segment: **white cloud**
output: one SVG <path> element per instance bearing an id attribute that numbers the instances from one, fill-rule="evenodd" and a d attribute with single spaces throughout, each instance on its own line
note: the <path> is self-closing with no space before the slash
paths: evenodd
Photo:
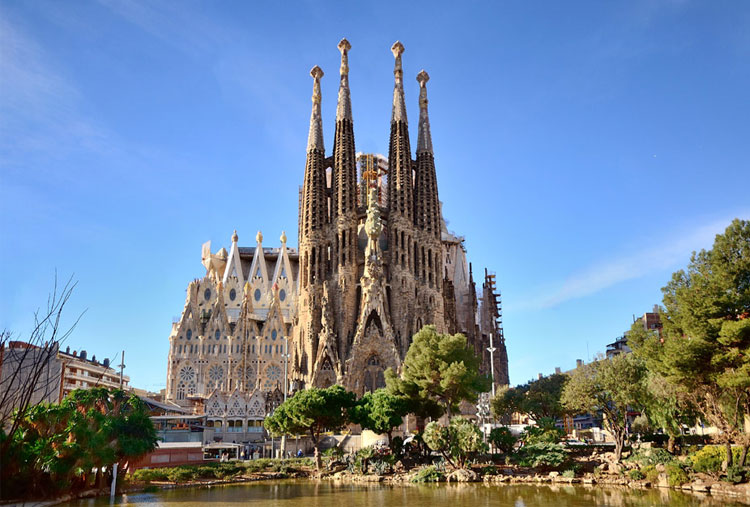
<path id="1" fill-rule="evenodd" d="M 696 226 L 692 225 L 683 232 L 665 237 L 658 242 L 631 254 L 599 262 L 572 275 L 563 281 L 552 284 L 550 289 L 513 305 L 516 310 L 525 309 L 543 309 L 555 307 L 563 303 L 591 295 L 626 281 L 635 279 L 667 269 L 675 269 L 687 264 L 691 252 L 705 248 L 710 248 L 716 235 L 724 231 L 734 217 L 738 214 Z M 746 211 L 738 216 L 750 216 Z"/>

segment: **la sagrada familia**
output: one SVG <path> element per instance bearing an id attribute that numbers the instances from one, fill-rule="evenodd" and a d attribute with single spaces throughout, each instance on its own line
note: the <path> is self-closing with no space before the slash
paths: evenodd
<path id="1" fill-rule="evenodd" d="M 186 407 L 199 401 L 213 417 L 247 417 L 253 411 L 260 418 L 266 409 L 262 405 L 283 391 L 339 383 L 360 395 L 384 386 L 384 369 L 400 369 L 413 335 L 425 325 L 432 324 L 441 332 L 462 333 L 482 360 L 482 368 L 499 385 L 508 384 L 508 361 L 502 329 L 500 304 L 493 274 L 486 272 L 479 292 L 461 238 L 448 231 L 442 216 L 428 112 L 427 85 L 429 77 L 425 71 L 419 72 L 419 114 L 416 159 L 412 158 L 404 92 L 401 42 L 391 48 L 395 59 L 394 86 L 388 157 L 356 153 L 348 74 L 348 41 L 344 39 L 337 45 L 342 55 L 333 151 L 325 153 L 321 113 L 321 68 L 314 66 L 312 106 L 303 183 L 299 197 L 298 251 L 288 246 L 286 234 L 281 234 L 279 247 L 265 247 L 263 235 L 258 231 L 255 247 L 240 247 L 236 230 L 229 249 L 211 253 L 210 242 L 203 246 L 204 277 L 190 282 L 183 312 L 171 328 L 166 398 Z"/>

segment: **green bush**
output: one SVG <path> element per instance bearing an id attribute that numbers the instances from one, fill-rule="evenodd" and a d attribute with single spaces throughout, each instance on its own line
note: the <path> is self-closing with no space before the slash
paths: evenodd
<path id="1" fill-rule="evenodd" d="M 681 463 L 676 461 L 672 461 L 665 466 L 668 479 L 669 486 L 679 486 L 686 483 L 690 480 L 688 475 L 684 468 L 684 465 Z"/>
<path id="2" fill-rule="evenodd" d="M 641 480 L 645 478 L 646 477 L 644 473 L 641 470 L 637 469 L 633 469 L 628 471 L 628 475 L 629 479 L 634 480 Z"/>
<path id="3" fill-rule="evenodd" d="M 197 472 L 194 468 L 180 467 L 168 469 L 167 474 L 168 480 L 177 483 L 184 482 L 192 480 L 196 478 Z"/>
<path id="4" fill-rule="evenodd" d="M 499 449 L 502 453 L 507 454 L 512 452 L 517 439 L 507 427 L 498 427 L 491 430 L 488 439 L 492 445 Z"/>
<path id="5" fill-rule="evenodd" d="M 641 471 L 644 475 L 647 480 L 655 484 L 658 480 L 659 473 L 654 465 L 650 465 L 641 469 Z"/>
<path id="6" fill-rule="evenodd" d="M 747 475 L 745 468 L 735 464 L 727 468 L 726 475 L 723 480 L 734 484 L 738 484 L 744 481 Z"/>
<path id="7" fill-rule="evenodd" d="M 444 474 L 438 470 L 436 466 L 431 465 L 421 469 L 411 478 L 410 482 L 415 483 L 438 482 L 442 481 L 444 478 Z"/>
<path id="8" fill-rule="evenodd" d="M 562 444 L 546 442 L 537 443 L 526 445 L 519 450 L 519 463 L 521 466 L 537 468 L 557 468 L 567 461 L 568 457 L 568 452 Z"/>
<path id="9" fill-rule="evenodd" d="M 634 452 L 624 461 L 636 463 L 642 467 L 650 466 L 660 464 L 666 464 L 674 460 L 674 456 L 664 449 L 656 448 L 644 449 Z"/>
<path id="10" fill-rule="evenodd" d="M 570 469 L 569 470 L 565 470 L 562 474 L 562 477 L 567 478 L 573 478 L 576 476 L 576 472 L 574 470 Z"/>
<path id="11" fill-rule="evenodd" d="M 133 475 L 134 480 L 141 482 L 160 481 L 164 481 L 168 480 L 166 469 L 139 469 L 134 472 Z"/>
<path id="12" fill-rule="evenodd" d="M 723 446 L 712 445 L 707 446 L 691 455 L 690 454 L 689 461 L 690 465 L 695 472 L 717 475 L 721 472 L 722 464 L 726 459 L 726 448 Z M 734 447 L 732 450 L 734 462 L 738 463 L 741 453 L 741 447 Z"/>

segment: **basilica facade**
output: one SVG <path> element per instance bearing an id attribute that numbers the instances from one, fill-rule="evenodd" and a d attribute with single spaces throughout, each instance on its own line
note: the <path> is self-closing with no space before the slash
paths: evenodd
<path id="1" fill-rule="evenodd" d="M 508 384 L 508 360 L 502 331 L 500 301 L 493 274 L 486 271 L 479 290 L 461 238 L 448 230 L 442 216 L 428 112 L 427 72 L 418 73 L 419 117 L 415 158 L 411 152 L 401 60 L 404 48 L 398 41 L 391 49 L 395 58 L 393 99 L 388 157 L 356 152 L 348 72 L 349 43 L 344 39 L 339 44 L 341 59 L 333 150 L 325 152 L 321 112 L 321 68 L 312 68 L 313 93 L 306 162 L 299 201 L 298 250 L 287 246 L 287 236 L 282 232 L 279 247 L 265 247 L 263 235 L 258 231 L 254 246 L 241 248 L 236 230 L 229 249 L 212 252 L 210 243 L 203 245 L 202 262 L 207 271 L 204 277 L 190 282 L 182 315 L 172 324 L 167 379 L 167 398 L 185 407 L 219 399 L 244 399 L 246 408 L 278 399 L 282 391 L 340 384 L 360 395 L 384 386 L 384 369 L 399 370 L 414 334 L 425 325 L 434 325 L 439 332 L 463 333 L 482 360 L 482 371 L 493 376 L 496 385 Z"/>

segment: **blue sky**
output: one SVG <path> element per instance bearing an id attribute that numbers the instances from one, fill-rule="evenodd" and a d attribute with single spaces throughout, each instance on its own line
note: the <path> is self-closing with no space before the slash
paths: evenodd
<path id="1" fill-rule="evenodd" d="M 750 218 L 750 126 L 750 3 L 681 1 L 575 2 L 286 2 L 253 4 L 249 2 L 42 2 L 0 2 L 0 325 L 22 338 L 31 328 L 33 310 L 45 303 L 55 275 L 79 281 L 66 315 L 70 321 L 86 310 L 68 344 L 102 358 L 126 348 L 127 372 L 136 386 L 155 390 L 164 385 L 171 319 L 182 311 L 187 282 L 203 274 L 199 251 L 204 240 L 228 247 L 235 227 L 243 245 L 252 245 L 258 228 L 273 245 L 283 229 L 296 238 L 298 185 L 302 184 L 312 82 L 308 70 L 316 64 L 323 68 L 323 111 L 327 149 L 331 150 L 339 57 L 336 44 L 344 36 L 351 41 L 350 74 L 357 150 L 387 153 L 393 61 L 389 48 L 396 39 L 403 41 L 406 96 L 415 147 L 418 89 L 415 75 L 423 68 L 429 72 L 430 113 L 441 200 L 450 229 L 463 236 L 477 274 L 486 266 L 496 272 L 503 297 L 511 382 L 515 384 L 594 355 L 630 326 L 632 316 L 651 309 L 671 273 L 687 263 L 691 251 L 709 246 L 733 217 Z"/>

